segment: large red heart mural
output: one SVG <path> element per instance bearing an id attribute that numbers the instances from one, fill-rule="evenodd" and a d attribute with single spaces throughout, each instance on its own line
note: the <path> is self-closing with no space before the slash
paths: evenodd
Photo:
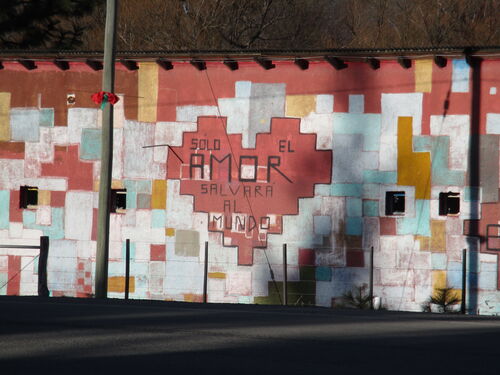
<path id="1" fill-rule="evenodd" d="M 320 183 L 327 184 L 331 182 L 332 164 L 332 150 L 316 150 L 316 134 L 300 134 L 300 120 L 291 118 L 272 118 L 270 133 L 260 133 L 256 135 L 256 148 L 241 148 L 241 134 L 226 134 L 226 119 L 222 117 L 199 117 L 197 132 L 184 132 L 182 146 L 169 148 L 167 167 L 167 179 L 180 179 L 180 194 L 194 196 L 194 212 L 206 212 L 209 217 L 208 231 L 223 232 L 223 246 L 238 246 L 238 265 L 253 265 L 253 248 L 267 248 L 267 235 L 271 233 L 282 233 L 283 226 L 282 215 L 298 215 L 299 198 L 314 197 L 314 185 Z"/>

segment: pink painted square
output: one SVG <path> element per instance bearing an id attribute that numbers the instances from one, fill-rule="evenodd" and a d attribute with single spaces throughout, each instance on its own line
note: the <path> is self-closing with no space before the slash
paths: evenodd
<path id="1" fill-rule="evenodd" d="M 166 245 L 151 245 L 150 248 L 150 260 L 153 261 L 165 261 L 166 259 Z"/>

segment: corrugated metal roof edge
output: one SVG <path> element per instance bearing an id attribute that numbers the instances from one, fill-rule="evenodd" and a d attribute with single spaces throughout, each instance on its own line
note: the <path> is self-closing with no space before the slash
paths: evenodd
<path id="1" fill-rule="evenodd" d="M 402 57 L 413 59 L 432 56 L 478 56 L 488 58 L 500 56 L 500 46 L 460 46 L 454 47 L 401 48 L 383 49 L 351 49 L 291 50 L 214 50 L 185 50 L 167 51 L 163 50 L 153 51 L 116 51 L 116 59 L 123 59 L 146 60 L 164 58 L 175 60 L 199 59 L 208 60 L 220 60 L 226 58 L 233 58 L 241 61 L 246 59 L 250 60 L 256 57 L 264 57 L 282 60 L 300 58 L 312 60 L 321 59 L 327 55 L 354 61 L 365 58 L 373 58 L 388 59 Z M 0 59 L 6 60 L 13 59 L 33 59 L 37 60 L 50 59 L 78 60 L 88 58 L 103 59 L 103 51 L 44 50 L 0 50 Z"/>

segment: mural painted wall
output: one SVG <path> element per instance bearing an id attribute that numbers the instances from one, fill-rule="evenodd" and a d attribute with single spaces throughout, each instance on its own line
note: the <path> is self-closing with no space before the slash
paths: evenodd
<path id="1" fill-rule="evenodd" d="M 277 60 L 275 69 L 264 70 L 254 62 L 239 62 L 239 70 L 231 71 L 219 62 L 207 62 L 207 70 L 200 71 L 188 63 L 174 63 L 173 70 L 164 70 L 154 63 L 142 62 L 134 72 L 117 65 L 116 92 L 121 99 L 115 107 L 113 170 L 113 188 L 126 190 L 126 206 L 111 215 L 109 297 L 123 298 L 125 239 L 132 241 L 131 298 L 195 301 L 202 300 L 204 243 L 209 242 L 209 302 L 252 303 L 279 303 L 281 296 L 282 246 L 287 243 L 290 304 L 310 303 L 322 306 L 334 306 L 345 291 L 369 281 L 369 249 L 375 247 L 375 293 L 389 309 L 421 311 L 421 304 L 438 288 L 449 287 L 461 291 L 462 249 L 468 249 L 469 310 L 486 314 L 500 314 L 500 274 L 496 238 L 500 216 L 499 185 L 500 147 L 500 60 L 488 59 L 474 71 L 463 59 L 451 59 L 443 69 L 424 59 L 413 61 L 410 69 L 404 69 L 395 61 L 383 61 L 377 71 L 362 63 L 349 63 L 349 68 L 337 71 L 324 61 L 312 61 L 307 70 L 301 70 L 291 62 Z M 37 62 L 38 69 L 28 71 L 16 62 L 5 62 L 0 74 L 0 244 L 36 244 L 41 234 L 51 237 L 48 272 L 50 295 L 87 297 L 93 294 L 100 159 L 101 113 L 89 97 L 100 89 L 101 74 L 78 62 L 70 62 L 70 70 L 62 71 L 49 62 Z M 36 250 L 0 249 L 0 294 L 36 294 Z M 21 186 L 37 187 L 37 202 L 20 209 Z"/>

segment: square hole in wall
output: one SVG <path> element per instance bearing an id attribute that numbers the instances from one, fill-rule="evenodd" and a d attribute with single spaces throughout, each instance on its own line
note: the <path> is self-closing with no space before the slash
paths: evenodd
<path id="1" fill-rule="evenodd" d="M 126 189 L 112 189 L 111 192 L 111 207 L 110 212 L 113 213 L 123 213 L 126 209 Z"/>
<path id="2" fill-rule="evenodd" d="M 460 211 L 460 194 L 455 192 L 445 192 L 439 194 L 439 215 L 443 216 L 452 215 L 458 215 Z"/>
<path id="3" fill-rule="evenodd" d="M 38 204 L 38 189 L 37 187 L 27 186 L 21 186 L 20 189 L 20 202 L 19 207 L 22 208 L 33 208 L 37 206 Z"/>
<path id="4" fill-rule="evenodd" d="M 404 215 L 405 211 L 405 191 L 386 191 L 386 196 L 385 215 Z"/>

